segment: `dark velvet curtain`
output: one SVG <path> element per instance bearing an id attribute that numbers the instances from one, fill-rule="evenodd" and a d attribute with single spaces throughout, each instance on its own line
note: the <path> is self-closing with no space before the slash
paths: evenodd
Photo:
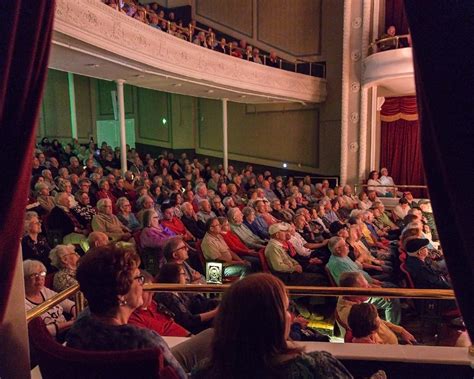
<path id="1" fill-rule="evenodd" d="M 385 31 L 390 25 L 394 25 L 396 28 L 397 34 L 401 35 L 408 33 L 408 21 L 405 12 L 403 4 L 403 0 L 386 0 L 385 5 Z"/>
<path id="2" fill-rule="evenodd" d="M 425 185 L 424 173 L 422 163 L 421 150 L 419 134 L 419 126 L 416 102 L 416 97 L 396 97 L 394 98 L 386 98 L 381 111 L 381 136 L 380 159 L 380 167 L 386 167 L 396 183 L 400 184 Z M 426 193 L 423 191 L 407 188 L 413 193 L 415 197 L 425 197 Z"/>
<path id="3" fill-rule="evenodd" d="M 437 216 L 437 226 L 459 306 L 472 341 L 474 341 L 474 205 L 471 188 L 474 178 L 474 98 L 473 94 L 474 80 L 474 2 L 469 0 L 439 0 L 435 1 L 419 0 L 406 0 L 405 5 L 412 35 L 416 86 L 421 128 L 422 155 L 433 208 Z"/>
<path id="4" fill-rule="evenodd" d="M 31 172 L 31 158 L 34 146 L 35 132 L 47 69 L 51 40 L 54 11 L 54 0 L 8 0 L 0 2 L 0 73 L 0 161 L 2 167 L 0 193 L 0 323 L 4 316 L 5 305 L 9 297 L 13 274 L 23 228 L 23 220 Z"/>

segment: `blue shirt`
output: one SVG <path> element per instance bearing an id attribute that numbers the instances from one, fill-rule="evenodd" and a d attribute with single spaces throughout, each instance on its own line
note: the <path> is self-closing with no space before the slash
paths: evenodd
<path id="1" fill-rule="evenodd" d="M 358 267 L 357 264 L 348 257 L 340 257 L 331 255 L 326 267 L 328 268 L 332 276 L 339 286 L 340 277 L 342 273 L 347 272 L 359 272 L 366 278 L 369 283 L 372 283 L 373 280 L 368 273 Z"/>

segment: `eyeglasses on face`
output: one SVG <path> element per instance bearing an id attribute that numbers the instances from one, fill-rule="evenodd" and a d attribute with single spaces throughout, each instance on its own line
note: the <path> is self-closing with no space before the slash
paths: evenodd
<path id="1" fill-rule="evenodd" d="M 145 282 L 145 277 L 144 275 L 140 275 L 135 277 L 134 276 L 133 280 L 137 280 L 139 285 L 143 285 Z"/>
<path id="2" fill-rule="evenodd" d="M 187 250 L 189 249 L 187 245 L 182 245 L 184 246 L 181 246 L 172 251 L 173 252 L 175 252 L 183 249 Z"/>
<path id="3" fill-rule="evenodd" d="M 29 275 L 29 278 L 33 279 L 34 278 L 40 278 L 40 277 L 44 278 L 46 275 L 46 271 L 42 271 L 38 273 L 33 273 Z"/>

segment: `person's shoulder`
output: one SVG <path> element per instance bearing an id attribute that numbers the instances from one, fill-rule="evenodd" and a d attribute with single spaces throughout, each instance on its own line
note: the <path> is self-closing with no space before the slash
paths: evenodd
<path id="1" fill-rule="evenodd" d="M 304 378 L 308 377 L 315 378 L 352 378 L 352 375 L 347 370 L 342 363 L 329 353 L 325 351 L 315 351 L 308 353 L 303 353 L 299 355 L 291 361 L 289 363 L 291 371 L 298 370 L 298 375 L 290 377 L 299 377 Z"/>

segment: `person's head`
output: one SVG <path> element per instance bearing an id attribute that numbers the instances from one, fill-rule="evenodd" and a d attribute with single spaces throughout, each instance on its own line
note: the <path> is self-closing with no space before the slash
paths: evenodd
<path id="1" fill-rule="evenodd" d="M 374 170 L 369 173 L 368 179 L 373 180 L 377 180 L 379 178 L 379 174 L 378 171 Z"/>
<path id="2" fill-rule="evenodd" d="M 29 234 L 36 235 L 40 233 L 41 231 L 41 222 L 37 213 L 33 211 L 29 211 L 25 213 L 24 224 L 24 230 L 25 234 Z"/>
<path id="3" fill-rule="evenodd" d="M 218 220 L 221 226 L 221 232 L 228 233 L 226 232 L 230 231 L 230 225 L 228 219 L 225 217 L 218 217 Z"/>
<path id="4" fill-rule="evenodd" d="M 329 231 L 331 232 L 332 236 L 340 237 L 344 239 L 344 240 L 348 238 L 349 236 L 349 231 L 347 225 L 342 223 L 338 221 L 335 221 L 329 225 Z"/>
<path id="5" fill-rule="evenodd" d="M 77 267 L 77 263 L 79 259 L 79 255 L 80 254 L 76 253 L 74 245 L 69 244 L 67 245 L 58 245 L 50 251 L 49 256 L 50 261 L 51 259 L 51 264 L 55 267 L 59 269 L 68 269 L 75 270 Z"/>
<path id="6" fill-rule="evenodd" d="M 403 207 L 408 207 L 409 205 L 409 201 L 405 198 L 403 197 L 399 199 L 399 204 Z"/>
<path id="7" fill-rule="evenodd" d="M 343 187 L 343 194 L 348 196 L 352 195 L 352 187 L 348 184 Z"/>
<path id="8" fill-rule="evenodd" d="M 76 199 L 81 205 L 86 206 L 90 204 L 90 200 L 89 193 L 85 191 L 79 190 L 74 195 Z"/>
<path id="9" fill-rule="evenodd" d="M 144 281 L 139 269 L 140 259 L 137 253 L 132 248 L 121 246 L 114 244 L 110 244 L 105 246 L 97 247 L 90 249 L 85 256 L 80 259 L 77 271 L 76 277 L 87 300 L 92 313 L 101 316 L 111 316 L 116 315 L 119 311 L 120 307 L 126 307 L 132 311 L 143 304 L 142 294 L 143 290 L 142 286 Z"/>
<path id="10" fill-rule="evenodd" d="M 156 281 L 159 283 L 186 284 L 186 274 L 182 265 L 172 262 L 174 263 L 167 263 L 162 266 L 157 277 Z"/>
<path id="11" fill-rule="evenodd" d="M 153 298 L 153 293 L 149 291 L 143 291 L 142 295 L 143 303 L 139 308 L 146 309 L 149 307 L 152 302 Z M 148 272 L 146 270 L 140 269 L 140 273 L 144 278 L 144 284 L 150 284 L 155 282 L 155 281 L 152 275 Z"/>
<path id="12" fill-rule="evenodd" d="M 343 238 L 339 237 L 331 237 L 328 243 L 328 247 L 332 255 L 343 258 L 348 256 L 349 252 L 349 250 L 348 246 Z"/>
<path id="13" fill-rule="evenodd" d="M 181 206 L 181 210 L 185 216 L 190 217 L 194 215 L 194 210 L 192 204 L 189 202 L 184 202 Z"/>
<path id="14" fill-rule="evenodd" d="M 163 254 L 168 263 L 176 262 L 180 264 L 189 258 L 188 253 L 188 247 L 183 240 L 181 236 L 176 236 L 170 238 L 166 240 L 165 244 L 163 246 Z"/>
<path id="15" fill-rule="evenodd" d="M 212 353 L 211 364 L 216 377 L 225 377 L 231 373 L 237 377 L 268 377 L 268 370 L 280 355 L 298 352 L 298 350 L 291 350 L 287 344 L 291 320 L 291 316 L 288 311 L 289 302 L 284 285 L 279 279 L 272 275 L 263 273 L 251 275 L 233 284 L 225 293 L 215 320 L 215 331 L 212 344 Z M 231 347 L 232 352 L 228 353 Z"/>
<path id="16" fill-rule="evenodd" d="M 131 209 L 132 209 L 130 201 L 125 197 L 121 197 L 117 199 L 116 205 L 116 209 L 117 209 L 119 213 L 127 214 L 131 213 Z"/>
<path id="17" fill-rule="evenodd" d="M 45 278 L 47 273 L 46 268 L 40 261 L 34 260 L 24 260 L 23 263 L 23 268 L 25 287 L 25 293 L 38 293 L 44 288 L 45 282 Z"/>
<path id="18" fill-rule="evenodd" d="M 290 230 L 289 225 L 290 224 L 284 223 L 275 223 L 270 226 L 268 231 L 271 238 L 280 241 L 285 241 L 286 239 L 287 232 Z"/>
<path id="19" fill-rule="evenodd" d="M 200 211 L 207 213 L 211 212 L 211 207 L 210 202 L 206 199 L 204 199 L 199 202 L 199 207 Z"/>
<path id="20" fill-rule="evenodd" d="M 252 208 L 248 206 L 247 206 L 242 209 L 243 216 L 246 221 L 250 223 L 252 223 L 255 219 L 255 210 Z M 261 203 L 263 203 L 262 201 Z"/>
<path id="21" fill-rule="evenodd" d="M 354 338 L 361 338 L 368 337 L 375 333 L 378 329 L 380 325 L 380 320 L 378 316 L 377 309 L 373 304 L 365 303 L 356 304 L 351 307 L 348 318 L 348 324 L 351 330 L 352 334 Z"/>
<path id="22" fill-rule="evenodd" d="M 409 256 L 415 257 L 422 261 L 424 261 L 428 255 L 429 253 L 428 247 L 429 243 L 429 240 L 424 238 L 419 238 L 415 239 L 412 239 L 406 242 L 406 248 L 405 246 L 406 251 Z"/>
<path id="23" fill-rule="evenodd" d="M 410 203 L 411 200 L 412 202 L 414 198 L 411 192 L 410 191 L 407 191 L 403 192 L 403 198 L 407 199 Z"/>
<path id="24" fill-rule="evenodd" d="M 113 213 L 113 209 L 111 200 L 107 198 L 103 198 L 105 199 L 100 199 L 97 203 L 97 208 L 100 214 L 101 213 L 107 215 L 112 215 Z"/>
<path id="25" fill-rule="evenodd" d="M 58 192 L 55 197 L 55 201 L 56 205 L 66 208 L 70 208 L 70 200 L 69 195 L 65 192 Z"/>
<path id="26" fill-rule="evenodd" d="M 207 196 L 207 188 L 205 183 L 199 183 L 198 185 L 197 183 L 195 190 L 196 194 L 203 198 Z"/>
<path id="27" fill-rule="evenodd" d="M 109 239 L 108 237 L 105 233 L 97 231 L 94 231 L 90 233 L 88 237 L 88 241 L 90 248 L 99 247 L 107 245 L 109 243 Z"/>
<path id="28" fill-rule="evenodd" d="M 155 228 L 159 227 L 159 217 L 157 213 L 154 209 L 147 209 L 143 214 L 143 226 L 146 227 L 155 227 Z"/>
<path id="29" fill-rule="evenodd" d="M 369 190 L 367 193 L 368 199 L 373 202 L 377 200 L 377 194 L 375 190 Z"/>
<path id="30" fill-rule="evenodd" d="M 235 207 L 234 208 L 230 208 L 227 213 L 227 215 L 229 222 L 234 224 L 239 225 L 243 222 L 243 215 L 239 208 Z"/>
<path id="31" fill-rule="evenodd" d="M 394 37 L 396 34 L 396 29 L 394 25 L 390 25 L 387 29 L 387 35 L 391 36 L 389 37 Z"/>
<path id="32" fill-rule="evenodd" d="M 339 281 L 339 286 L 342 287 L 367 288 L 371 286 L 361 272 L 345 272 L 341 274 Z M 349 297 L 352 301 L 363 302 L 369 298 L 366 296 L 351 296 Z"/>
<path id="33" fill-rule="evenodd" d="M 221 231 L 220 223 L 217 217 L 212 217 L 208 219 L 205 226 L 206 232 L 212 234 L 212 235 L 216 235 L 220 233 Z"/>

